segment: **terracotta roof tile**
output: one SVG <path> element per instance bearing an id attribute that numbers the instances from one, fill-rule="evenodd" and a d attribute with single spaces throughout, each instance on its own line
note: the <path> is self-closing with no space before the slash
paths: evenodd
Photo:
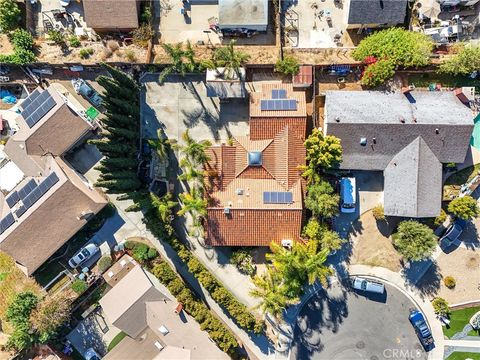
<path id="1" fill-rule="evenodd" d="M 299 117 L 295 118 L 286 117 L 282 118 L 252 118 L 249 123 L 250 127 L 250 140 L 257 140 L 272 139 L 281 131 L 287 126 L 301 139 L 305 140 L 306 136 L 306 117 Z"/>

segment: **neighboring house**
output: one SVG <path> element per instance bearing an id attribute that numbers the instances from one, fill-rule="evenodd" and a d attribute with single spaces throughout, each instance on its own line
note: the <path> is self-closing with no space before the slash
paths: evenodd
<path id="1" fill-rule="evenodd" d="M 245 29 L 263 32 L 267 31 L 268 21 L 268 0 L 218 0 L 219 13 L 218 18 L 218 25 L 221 30 L 226 30 Z"/>
<path id="2" fill-rule="evenodd" d="M 408 0 L 346 0 L 348 5 L 347 20 L 347 29 L 358 29 L 388 27 L 402 24 L 406 21 L 407 7 Z"/>
<path id="3" fill-rule="evenodd" d="M 111 32 L 128 32 L 139 27 L 139 12 L 140 2 L 137 0 L 125 0 L 120 2 L 111 0 L 83 0 L 84 15 L 87 26 L 100 33 Z"/>
<path id="4" fill-rule="evenodd" d="M 19 130 L 8 140 L 0 155 L 0 250 L 12 256 L 23 271 L 30 275 L 79 230 L 87 223 L 88 219 L 102 209 L 107 202 L 103 196 L 89 185 L 87 181 L 70 166 L 61 156 L 81 141 L 95 129 L 95 125 L 87 121 L 66 99 L 51 87 L 46 90 L 36 90 L 19 105 L 21 113 L 15 120 Z"/>
<path id="5" fill-rule="evenodd" d="M 138 264 L 131 266 L 132 262 L 127 255 L 122 259 L 126 267 L 131 267 L 126 273 L 122 274 L 120 280 L 100 299 L 100 304 L 106 316 L 111 323 L 128 335 L 102 359 L 115 360 L 131 359 L 142 360 L 167 360 L 176 359 L 180 360 L 199 359 L 228 359 L 227 355 L 222 352 L 209 338 L 207 333 L 201 330 L 199 324 L 182 310 L 182 307 L 169 292 L 152 274 L 146 271 Z M 115 273 L 120 270 L 118 269 L 108 270 L 104 276 L 108 283 L 111 277 L 116 277 Z"/>
<path id="6" fill-rule="evenodd" d="M 449 92 L 409 91 L 399 92 L 357 91 L 327 91 L 325 107 L 325 133 L 340 138 L 343 149 L 343 160 L 340 166 L 342 169 L 380 171 L 384 172 L 384 215 L 406 217 L 435 217 L 440 214 L 442 194 L 442 164 L 451 162 L 458 163 L 464 162 L 469 147 L 473 126 L 473 114 L 468 105 L 467 99 L 461 91 Z"/>
<path id="7" fill-rule="evenodd" d="M 250 93 L 250 136 L 234 137 L 230 145 L 212 146 L 209 151 L 211 159 L 206 165 L 208 179 L 211 184 L 210 199 L 206 223 L 207 243 L 213 246 L 268 246 L 271 241 L 300 240 L 303 216 L 303 186 L 298 165 L 305 165 L 305 149 L 303 145 L 306 132 L 306 106 L 305 93 L 294 91 L 291 84 L 276 84 L 264 84 L 261 92 Z"/>

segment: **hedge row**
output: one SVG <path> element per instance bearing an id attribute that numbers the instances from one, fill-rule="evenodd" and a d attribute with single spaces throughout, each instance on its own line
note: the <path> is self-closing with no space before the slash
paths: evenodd
<path id="1" fill-rule="evenodd" d="M 206 305 L 196 298 L 190 289 L 187 288 L 181 279 L 163 259 L 152 267 L 151 271 L 169 290 L 183 306 L 184 310 L 193 317 L 200 325 L 202 330 L 207 331 L 211 339 L 225 352 L 232 355 L 237 351 L 238 344 L 234 336 L 225 326 L 225 325 L 210 312 Z"/>
<path id="2" fill-rule="evenodd" d="M 189 270 L 209 293 L 213 299 L 225 309 L 234 320 L 238 326 L 246 330 L 258 334 L 264 331 L 264 322 L 255 318 L 245 305 L 241 303 L 223 286 L 191 252 L 186 246 L 171 234 L 166 233 L 164 225 L 161 220 L 152 214 L 148 213 L 144 215 L 144 220 L 148 228 L 156 237 L 165 239 L 175 250 L 184 263 L 188 265 Z"/>

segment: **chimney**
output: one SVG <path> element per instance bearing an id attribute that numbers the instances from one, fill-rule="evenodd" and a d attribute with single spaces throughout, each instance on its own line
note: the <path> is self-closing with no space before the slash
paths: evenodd
<path id="1" fill-rule="evenodd" d="M 336 118 L 335 116 L 335 120 L 338 124 L 340 122 L 340 118 L 337 116 Z"/>
<path id="2" fill-rule="evenodd" d="M 176 315 L 180 314 L 183 308 L 183 307 L 182 303 L 178 303 L 174 310 L 175 314 L 178 314 Z"/>
<path id="3" fill-rule="evenodd" d="M 461 102 L 466 105 L 469 105 L 469 100 L 468 98 L 463 91 L 463 89 L 462 88 L 458 88 L 454 90 L 454 93 Z"/>
<path id="4" fill-rule="evenodd" d="M 439 130 L 437 127 L 435 130 L 436 135 L 437 134 L 439 134 Z"/>
<path id="5" fill-rule="evenodd" d="M 399 119 L 401 123 L 405 123 L 405 119 L 402 117 L 399 118 Z"/>

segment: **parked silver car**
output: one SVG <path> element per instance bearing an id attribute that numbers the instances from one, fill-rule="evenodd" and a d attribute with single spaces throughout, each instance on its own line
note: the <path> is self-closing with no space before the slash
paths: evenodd
<path id="1" fill-rule="evenodd" d="M 88 244 L 79 250 L 68 262 L 69 266 L 72 268 L 76 268 L 89 259 L 95 254 L 99 251 L 99 250 L 98 246 L 92 243 Z"/>

